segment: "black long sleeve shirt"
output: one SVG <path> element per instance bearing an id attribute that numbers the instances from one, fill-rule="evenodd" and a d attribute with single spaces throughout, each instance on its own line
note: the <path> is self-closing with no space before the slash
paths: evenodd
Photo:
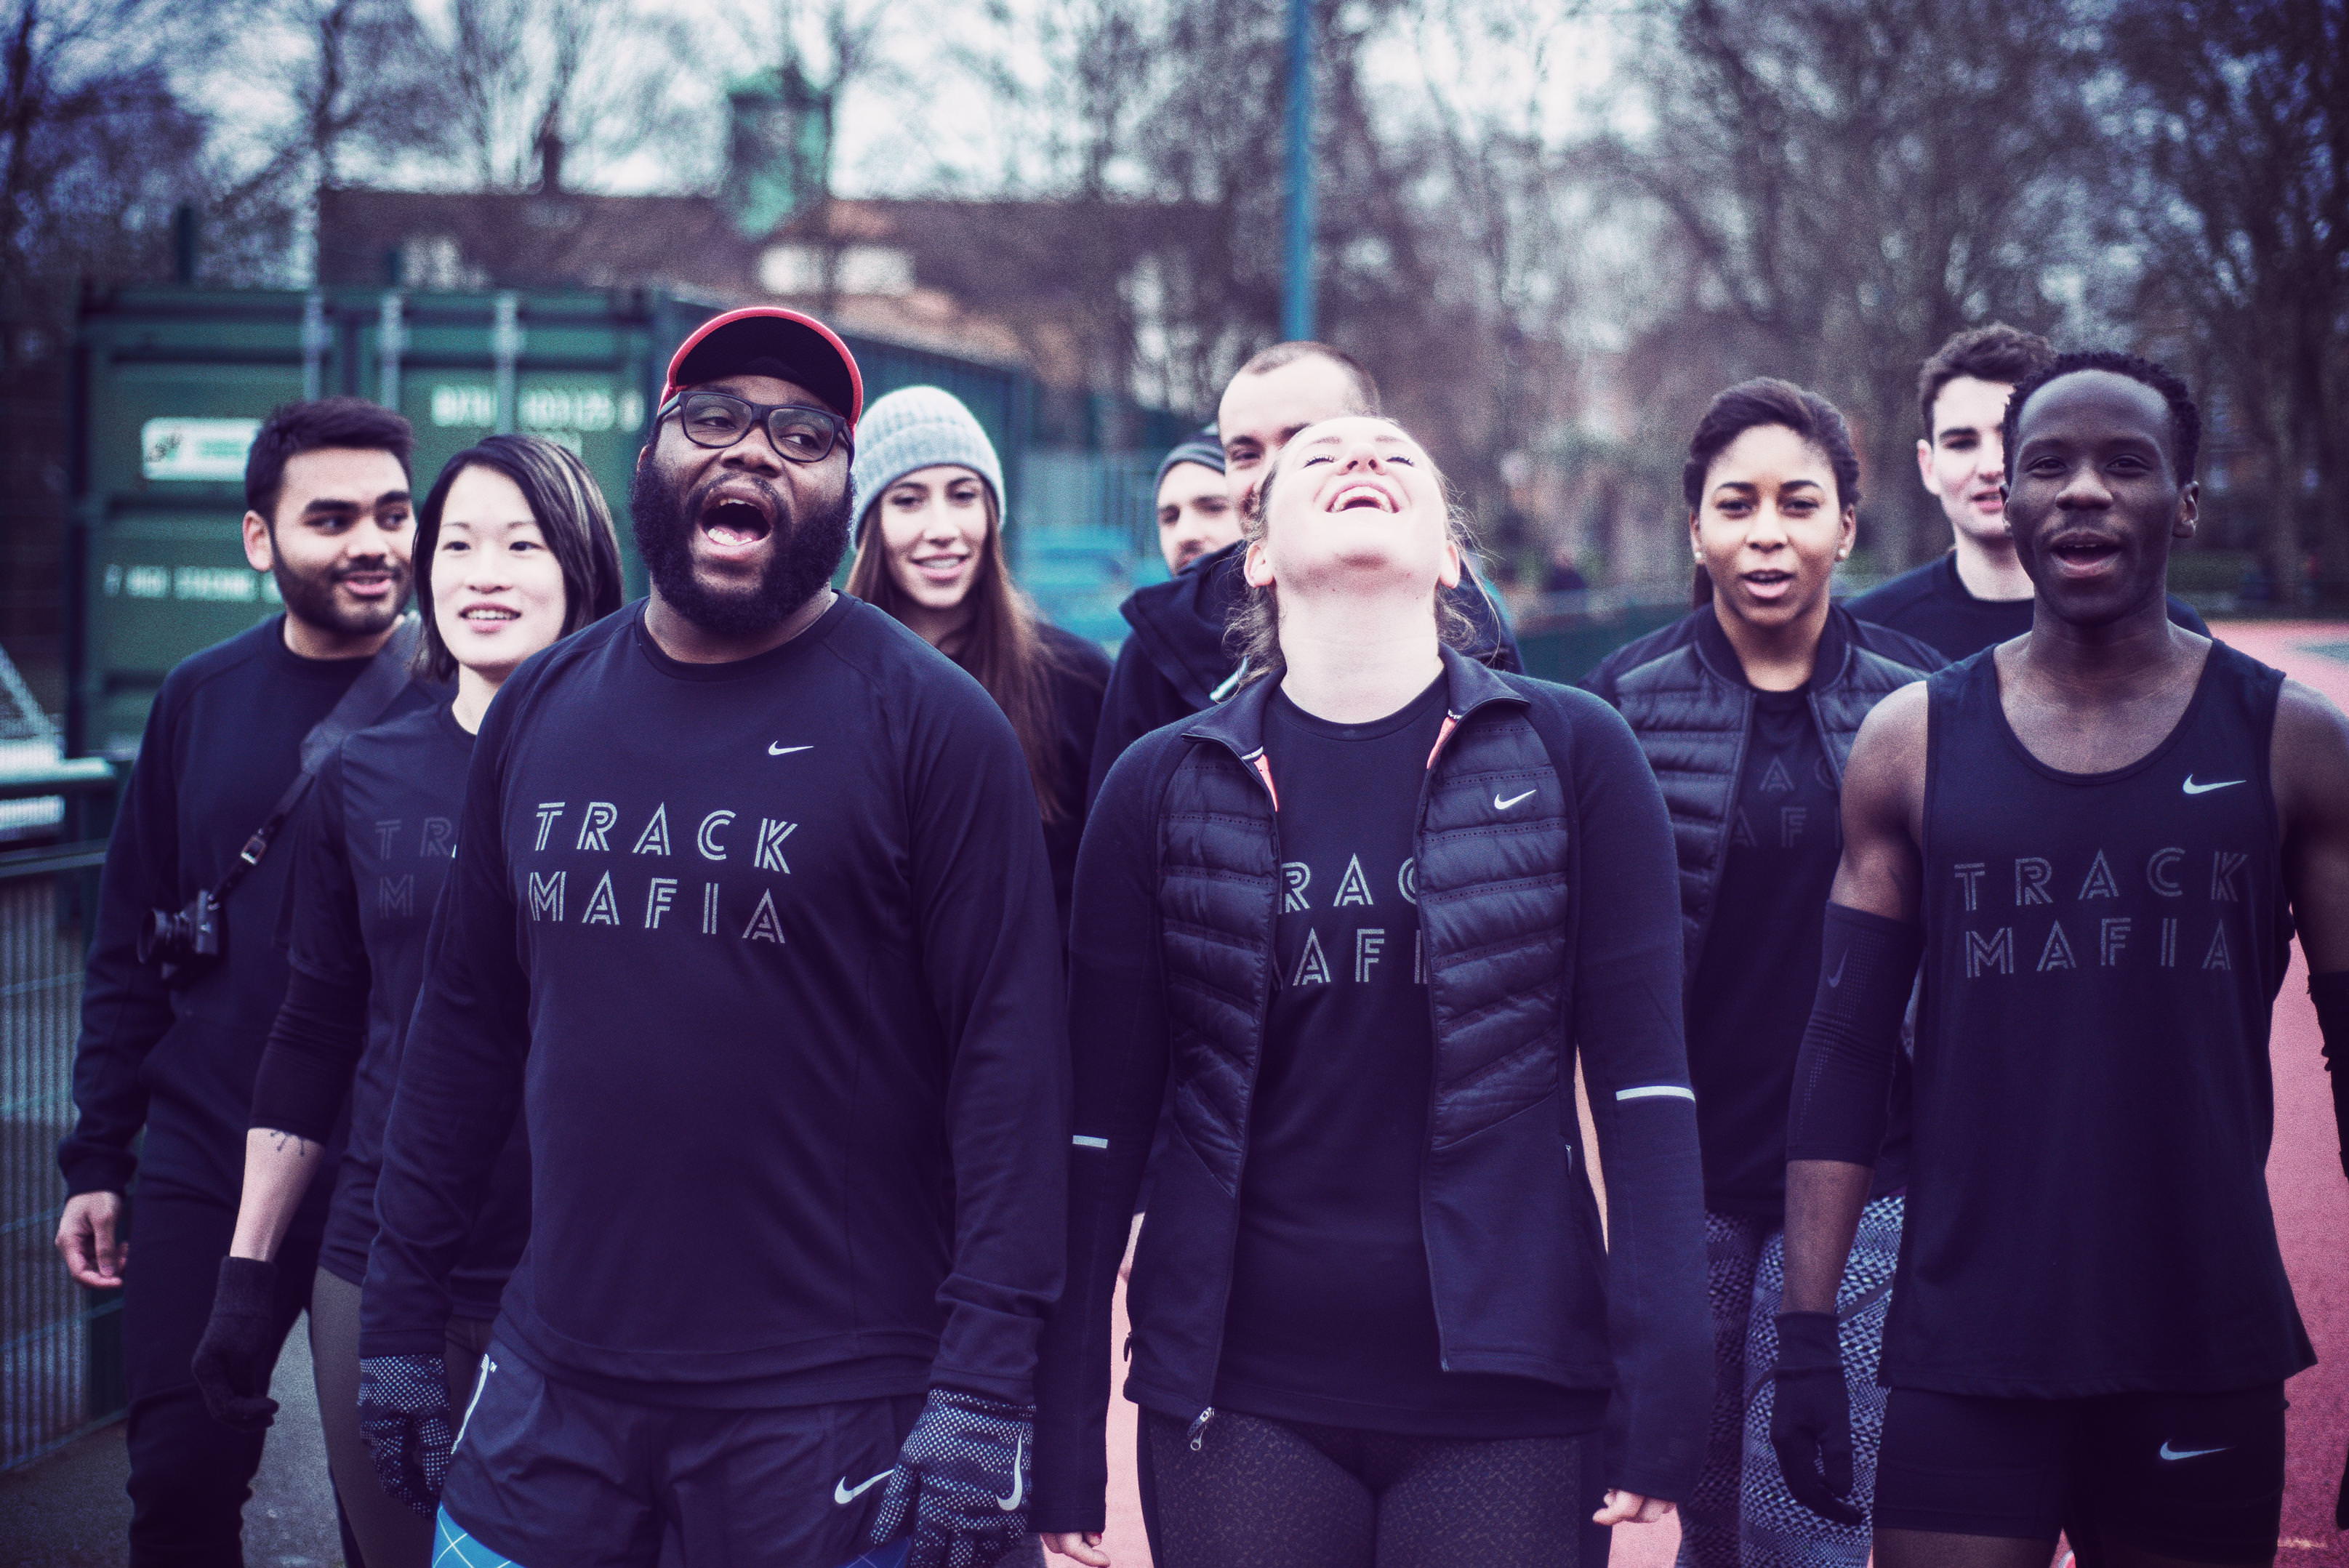
<path id="1" fill-rule="evenodd" d="M 634 607 L 537 655 L 500 691 L 477 741 L 455 867 L 428 943 L 428 984 L 409 1034 L 385 1142 L 378 1239 L 365 1292 L 364 1355 L 437 1353 L 447 1312 L 446 1286 L 499 1145 L 524 1104 L 532 1173 L 532 1237 L 502 1301 L 499 1337 L 550 1376 L 655 1403 L 759 1407 L 909 1393 L 935 1382 L 1027 1400 L 1039 1322 L 1061 1283 L 1067 1097 L 1058 935 L 1033 789 L 1011 727 L 978 684 L 879 611 L 845 597 L 789 644 L 733 664 L 684 665 L 661 654 Z"/>
<path id="2" fill-rule="evenodd" d="M 296 844 L 288 923 L 292 980 L 256 1076 L 252 1125 L 322 1139 L 347 1100 L 350 1139 L 334 1188 L 319 1266 L 355 1285 L 362 1285 L 377 1227 L 375 1199 L 382 1140 L 408 1025 L 423 985 L 427 925 L 451 867 L 473 740 L 443 702 L 353 735 L 322 765 Z M 455 1312 L 471 1319 L 491 1318 L 528 1230 L 526 1152 L 518 1135 L 511 1137 L 493 1175 L 470 1247 L 449 1284 Z"/>
<path id="3" fill-rule="evenodd" d="M 322 660 L 300 656 L 285 646 L 282 614 L 184 660 L 167 676 L 152 706 L 109 843 L 85 979 L 74 1079 L 78 1121 L 57 1154 L 69 1193 L 125 1190 L 143 1164 L 143 1180 L 233 1205 L 241 1190 L 245 1135 L 255 1065 L 286 986 L 287 966 L 278 931 L 289 870 L 288 829 L 227 901 L 224 958 L 184 987 L 166 986 L 157 965 L 138 960 L 138 939 L 153 909 L 179 911 L 202 889 L 217 882 L 299 771 L 301 743 L 368 665 L 366 658 Z M 316 1223 L 326 1198 L 321 1182 L 302 1222 Z M 393 711 L 427 700 L 424 688 L 410 686 Z M 148 1133 L 142 1157 L 130 1150 L 143 1128 Z"/>

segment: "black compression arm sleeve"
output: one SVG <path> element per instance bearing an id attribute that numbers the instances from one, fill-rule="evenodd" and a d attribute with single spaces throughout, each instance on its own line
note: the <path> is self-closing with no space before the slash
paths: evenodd
<path id="1" fill-rule="evenodd" d="M 2324 1056 L 2329 1072 L 2344 1174 L 2349 1172 L 2349 969 L 2312 976 L 2308 986 L 2316 1008 Z"/>
<path id="2" fill-rule="evenodd" d="M 327 1140 L 355 1077 L 366 1037 L 367 988 L 326 982 L 295 968 L 291 971 L 286 995 L 267 1040 L 255 1076 L 251 1117 L 252 1127 L 285 1131 L 319 1143 Z"/>
<path id="3" fill-rule="evenodd" d="M 1789 1126 L 1788 1160 L 1823 1160 L 1873 1166 L 1888 1129 L 1889 1090 L 1899 1045 L 1899 1030 L 1923 943 L 1920 927 L 1832 903 L 1826 908 L 1820 977 L 1798 1058 Z"/>

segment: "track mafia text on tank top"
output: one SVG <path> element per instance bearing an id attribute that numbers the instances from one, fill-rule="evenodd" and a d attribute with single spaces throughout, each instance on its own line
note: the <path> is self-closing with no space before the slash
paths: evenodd
<path id="1" fill-rule="evenodd" d="M 2313 1362 L 2278 1251 L 2263 1171 L 2273 1124 L 2268 1030 L 2290 938 L 2269 757 L 2281 673 L 2214 642 L 2185 714 L 2147 757 L 2109 773 L 2067 774 L 2033 758 L 2005 720 L 1992 649 L 1931 677 L 1924 840 L 1925 986 L 1917 1050 L 1914 1161 L 1904 1246 L 1881 1372 L 1887 1385 L 2004 1397 L 2073 1398 L 2134 1390 L 2222 1390 L 2284 1378 Z"/>

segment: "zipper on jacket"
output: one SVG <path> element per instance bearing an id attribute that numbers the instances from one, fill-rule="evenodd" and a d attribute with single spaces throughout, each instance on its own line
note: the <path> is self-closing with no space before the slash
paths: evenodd
<path id="1" fill-rule="evenodd" d="M 1475 704 L 1464 712 L 1449 710 L 1424 767 L 1413 830 L 1413 863 L 1416 868 L 1423 854 L 1426 809 L 1435 784 L 1435 768 L 1446 748 L 1466 719 L 1485 704 Z M 1431 1073 L 1426 1107 L 1431 1132 L 1422 1145 L 1422 1162 L 1418 1183 L 1423 1255 L 1427 1231 L 1427 1163 L 1436 1109 L 1435 1057 L 1438 1050 L 1431 1049 Z M 1439 1370 L 1452 1372 L 1440 1297 L 1434 1287 L 1432 1262 L 1428 1264 L 1431 1306 L 1438 1329 Z M 1438 1046 L 1439 1031 L 1434 1013 L 1433 954 L 1428 954 L 1426 965 L 1428 995 L 1427 1002 L 1432 1047 Z M 1423 954 L 1428 954 L 1427 924 L 1423 914 L 1420 939 Z M 1551 772 L 1564 789 L 1564 779 L 1558 777 L 1555 758 L 1550 759 Z"/>
<path id="2" fill-rule="evenodd" d="M 1226 1318 L 1236 1266 L 1249 1138 L 1247 1132 L 1268 1022 L 1273 984 L 1278 975 L 1277 945 L 1278 922 L 1283 892 L 1278 826 L 1278 799 L 1263 746 L 1246 755 L 1231 750 L 1245 770 L 1265 791 L 1273 813 L 1268 824 L 1275 872 L 1268 889 L 1268 945 L 1266 961 L 1270 976 L 1254 1024 L 1258 1057 L 1256 1071 L 1250 1073 L 1238 1111 L 1238 1157 L 1235 1171 L 1233 1223 L 1226 1252 L 1223 1290 L 1216 1321 L 1220 1325 Z M 1187 1436 L 1194 1452 L 1202 1448 L 1206 1429 L 1217 1414 L 1211 1403 L 1204 1408 L 1189 1427 Z M 1206 1384 L 1211 1395 L 1219 1373 L 1225 1336 L 1219 1328 Z"/>
<path id="3" fill-rule="evenodd" d="M 1428 1158 L 1436 1111 L 1440 1044 L 1433 992 L 1435 966 L 1423 912 L 1420 934 L 1421 951 L 1425 955 L 1426 1001 L 1431 1037 L 1431 1072 L 1426 1100 L 1429 1132 L 1422 1140 L 1421 1162 L 1416 1187 L 1423 1234 L 1422 1253 L 1426 1258 Z M 1413 865 L 1416 870 L 1424 853 L 1426 810 L 1435 784 L 1435 767 L 1446 742 L 1450 740 L 1463 716 L 1449 711 L 1423 769 L 1413 827 Z M 1434 1288 L 1432 1260 L 1427 1263 L 1432 1312 L 1438 1330 L 1439 1371 L 1452 1371 L 1447 1348 L 1440 1295 Z"/>
<path id="4" fill-rule="evenodd" d="M 1461 711 L 1449 708 L 1423 769 L 1413 830 L 1413 863 L 1415 868 L 1423 856 L 1426 810 L 1435 784 L 1435 769 L 1446 748 L 1469 717 L 1491 703 L 1489 698 Z M 1423 1141 L 1419 1189 L 1420 1215 L 1423 1232 L 1423 1254 L 1425 1251 L 1427 1189 L 1427 1162 L 1436 1109 L 1436 1087 L 1433 1052 L 1426 1108 L 1431 1132 Z M 1433 1283 L 1432 1261 L 1429 1266 L 1431 1305 L 1438 1328 L 1439 1370 L 1449 1373 L 1453 1368 L 1448 1355 L 1443 1309 Z M 1438 1044 L 1439 1031 L 1434 1013 L 1433 954 L 1427 954 L 1428 1012 L 1432 1046 Z M 1428 953 L 1426 924 L 1423 914 L 1420 938 L 1423 953 Z M 1555 758 L 1549 758 L 1552 775 L 1564 789 Z"/>

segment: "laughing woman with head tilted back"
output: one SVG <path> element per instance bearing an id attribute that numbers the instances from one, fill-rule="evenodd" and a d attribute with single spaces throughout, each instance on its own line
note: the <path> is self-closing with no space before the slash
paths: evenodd
<path id="1" fill-rule="evenodd" d="M 1660 1519 L 1693 1480 L 1707 1389 L 1695 1123 L 1681 1043 L 1670 829 L 1656 789 L 1621 719 L 1588 695 L 1482 666 L 1454 651 L 1443 592 L 1462 577 L 1464 536 L 1428 453 L 1393 421 L 1352 416 L 1309 426 L 1287 444 L 1249 504 L 1238 652 L 1258 676 L 1222 706 L 1138 741 L 1107 775 L 1080 857 L 1071 975 L 1075 1124 L 1069 1285 L 1045 1332 L 1035 1518 L 1058 1553 L 1102 1564 L 1111 1293 L 1145 1166 L 1153 1195 L 1132 1277 L 1131 1398 L 1143 1406 L 1144 1495 L 1162 1568 L 1357 1568 L 1389 1561 L 1435 1568 L 1571 1568 L 1594 1507 L 1605 1523 Z M 1580 1062 L 1607 1161 L 1612 1246 L 1602 1243 L 1573 1088 Z M 1603 1501 L 1579 1484 L 1612 1389 L 1627 1422 Z"/>

